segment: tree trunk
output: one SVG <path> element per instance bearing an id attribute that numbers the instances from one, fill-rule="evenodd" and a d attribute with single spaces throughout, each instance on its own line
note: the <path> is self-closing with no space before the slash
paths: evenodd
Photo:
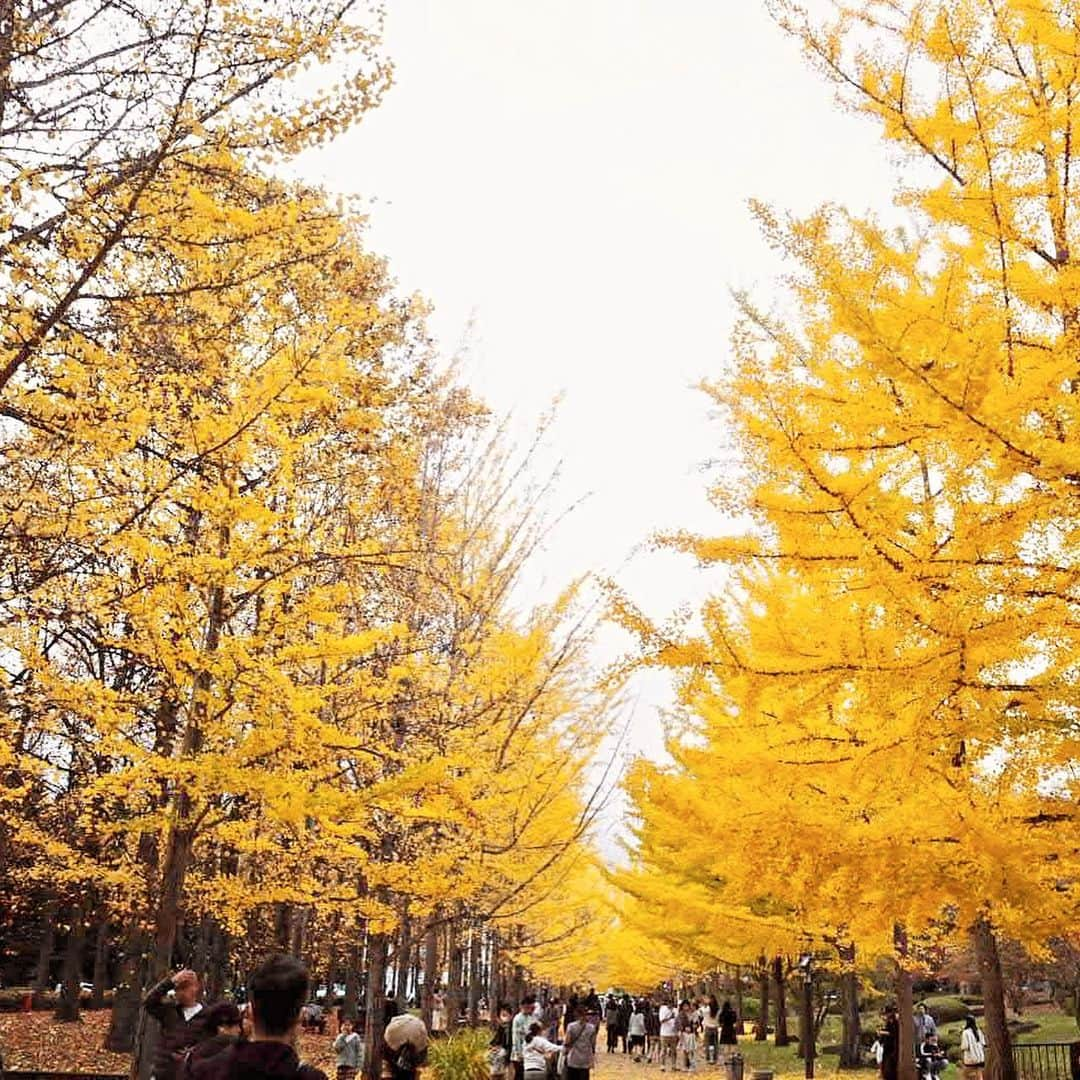
<path id="1" fill-rule="evenodd" d="M 132 1053 L 141 1004 L 143 977 L 144 951 L 147 945 L 144 933 L 136 926 L 127 931 L 121 951 L 119 971 L 114 991 L 110 1023 L 105 1045 L 108 1050 L 118 1053 Z"/>
<path id="2" fill-rule="evenodd" d="M 481 951 L 480 928 L 478 924 L 472 924 L 469 929 L 469 954 L 467 994 L 468 1023 L 474 1027 L 479 1021 L 479 1001 L 481 994 Z"/>
<path id="3" fill-rule="evenodd" d="M 769 1010 L 769 993 L 770 981 L 769 966 L 764 957 L 759 962 L 759 1016 L 755 1033 L 755 1041 L 767 1041 Z"/>
<path id="4" fill-rule="evenodd" d="M 355 942 L 347 949 L 347 960 L 345 976 L 345 991 L 342 1008 L 342 1017 L 356 1020 L 358 1016 L 359 988 L 361 958 L 359 945 Z"/>
<path id="5" fill-rule="evenodd" d="M 396 994 L 399 1004 L 404 1008 L 408 1001 L 409 979 L 413 947 L 412 936 L 412 923 L 407 912 L 403 912 L 400 928 L 399 926 L 396 968 Z"/>
<path id="6" fill-rule="evenodd" d="M 364 1074 L 367 1080 L 380 1080 L 382 1067 L 381 1049 L 385 1006 L 385 985 L 389 940 L 385 934 L 370 934 L 368 938 L 368 970 L 365 1003 L 365 1033 L 366 1053 Z"/>
<path id="7" fill-rule="evenodd" d="M 433 913 L 425 933 L 424 950 L 424 965 L 422 999 L 422 1010 L 424 1022 L 430 1032 L 438 972 L 438 928 L 435 922 L 438 913 Z"/>
<path id="8" fill-rule="evenodd" d="M 783 957 L 778 956 L 773 959 L 772 970 L 773 979 L 776 990 L 776 1002 L 775 1045 L 779 1047 L 788 1046 L 791 1040 L 788 1032 L 787 1013 L 786 982 L 785 962 Z"/>
<path id="9" fill-rule="evenodd" d="M 51 965 L 55 949 L 56 921 L 58 907 L 56 901 L 49 901 L 43 914 L 41 937 L 32 988 L 35 1007 L 40 1004 L 41 995 L 51 987 Z"/>
<path id="10" fill-rule="evenodd" d="M 93 988 L 91 1000 L 91 1008 L 98 1010 L 104 1008 L 108 977 L 108 961 L 110 937 L 110 928 L 107 918 L 98 925 L 95 939 L 94 960 L 92 980 Z"/>
<path id="11" fill-rule="evenodd" d="M 86 929 L 83 912 L 80 906 L 74 905 L 68 913 L 70 926 L 64 952 L 60 997 L 54 1018 L 61 1022 L 77 1022 L 80 1016 L 82 965 L 85 948 Z"/>
<path id="12" fill-rule="evenodd" d="M 446 927 L 447 950 L 449 971 L 446 997 L 447 1033 L 452 1034 L 457 1030 L 460 1016 L 462 995 L 463 959 L 461 936 L 462 925 L 459 916 L 449 921 Z"/>
<path id="13" fill-rule="evenodd" d="M 737 1034 L 744 1034 L 745 1030 L 744 1025 L 744 1012 L 742 970 L 741 966 L 736 965 L 734 970 L 735 974 L 734 978 L 735 984 L 735 996 L 736 1028 Z"/>
<path id="14" fill-rule="evenodd" d="M 1002 971 L 996 936 L 990 923 L 985 917 L 979 917 L 971 931 L 982 988 L 987 1044 L 986 1062 L 984 1072 L 985 1080 L 1017 1080 L 1010 1035 L 1008 1030 Z"/>
<path id="15" fill-rule="evenodd" d="M 841 1015 L 842 1028 L 839 1067 L 853 1069 L 862 1066 L 861 1023 L 858 996 L 858 976 L 854 969 L 846 966 L 840 977 L 842 1016 Z M 841 952 L 841 959 L 847 965 L 854 962 L 855 947 L 851 947 L 849 961 L 844 951 Z"/>
<path id="16" fill-rule="evenodd" d="M 906 932 L 900 930 L 897 936 L 899 954 L 901 959 L 897 966 L 895 980 L 899 1026 L 898 1069 L 897 1074 L 899 1080 L 916 1080 L 916 1071 L 914 1053 L 914 1039 L 912 977 L 911 973 L 904 965 L 907 955 L 907 943 Z"/>
<path id="17" fill-rule="evenodd" d="M 488 999 L 490 1016 L 493 1022 L 497 1017 L 500 999 L 499 970 L 500 966 L 499 951 L 499 940 L 497 932 L 493 930 L 489 933 L 487 997 Z"/>

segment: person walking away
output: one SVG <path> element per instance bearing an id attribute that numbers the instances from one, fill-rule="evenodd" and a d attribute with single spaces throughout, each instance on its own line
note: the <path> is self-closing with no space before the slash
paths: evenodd
<path id="1" fill-rule="evenodd" d="M 678 1021 L 678 1054 L 687 1072 L 694 1071 L 696 1067 L 696 1046 L 697 1042 L 696 1019 L 691 1003 L 685 999 L 680 1005 Z"/>
<path id="2" fill-rule="evenodd" d="M 565 1063 L 565 1080 L 589 1080 L 590 1074 L 595 1062 L 597 1033 L 599 1028 L 599 1010 L 586 1008 L 584 1011 L 579 1008 L 579 1018 L 566 1025 L 564 1041 Z"/>
<path id="3" fill-rule="evenodd" d="M 549 1070 L 549 1064 L 559 1052 L 560 1046 L 543 1035 L 543 1024 L 537 1021 L 532 1024 L 526 1036 L 523 1048 L 523 1071 L 525 1080 L 546 1080 Z"/>
<path id="4" fill-rule="evenodd" d="M 968 1016 L 965 1020 L 965 1025 L 961 1035 L 961 1059 L 964 1075 L 964 1080 L 983 1080 L 983 1072 L 985 1064 L 985 1051 L 986 1041 L 973 1016 Z"/>
<path id="5" fill-rule="evenodd" d="M 523 1080 L 523 1051 L 525 1039 L 534 1020 L 535 995 L 524 995 L 521 1000 L 518 1013 L 514 1016 L 511 1027 L 511 1051 L 510 1058 L 513 1076 L 513 1080 Z"/>
<path id="6" fill-rule="evenodd" d="M 659 1013 L 660 1063 L 662 1072 L 667 1070 L 669 1061 L 673 1072 L 677 1067 L 678 1019 L 679 1014 L 673 1003 L 668 999 L 660 1006 Z"/>
<path id="7" fill-rule="evenodd" d="M 559 1027 L 562 1014 L 562 1007 L 558 996 L 552 998 L 548 1005 L 545 1013 L 547 1026 L 546 1038 L 551 1041 L 557 1042 L 559 1037 Z"/>
<path id="8" fill-rule="evenodd" d="M 606 1036 L 607 1050 L 609 1054 L 614 1052 L 617 1044 L 619 1021 L 618 1006 L 614 997 L 609 996 L 606 1001 L 604 1017 Z"/>
<path id="9" fill-rule="evenodd" d="M 431 1032 L 432 1037 L 438 1038 L 445 1034 L 447 1025 L 446 995 L 439 989 L 434 992 L 432 999 Z"/>
<path id="10" fill-rule="evenodd" d="M 492 1031 L 492 1037 L 488 1047 L 489 1077 L 493 1080 L 505 1080 L 508 1068 L 512 1046 L 511 1024 L 512 1020 L 510 1005 L 501 1004 L 498 1009 L 498 1015 Z"/>
<path id="11" fill-rule="evenodd" d="M 897 1080 L 899 1059 L 899 1020 L 895 1006 L 887 1005 L 884 1012 L 884 1028 L 879 1034 L 882 1045 L 882 1054 L 880 1072 L 883 1080 Z"/>
<path id="12" fill-rule="evenodd" d="M 619 1002 L 618 1013 L 618 1037 L 621 1042 L 623 1054 L 629 1053 L 629 1020 L 633 1009 L 633 1005 L 629 995 L 624 994 Z"/>
<path id="13" fill-rule="evenodd" d="M 726 1000 L 720 1011 L 720 1026 L 719 1043 L 724 1046 L 737 1046 L 737 1029 L 738 1018 L 730 1000 Z"/>
<path id="14" fill-rule="evenodd" d="M 322 1071 L 299 1060 L 295 1047 L 299 1035 L 301 1012 L 309 992 L 309 978 L 306 966 L 291 956 L 277 955 L 266 959 L 251 975 L 248 989 L 252 1030 L 250 1041 L 240 1041 L 224 1052 L 196 1064 L 192 1071 L 193 1080 L 328 1080 Z"/>
<path id="15" fill-rule="evenodd" d="M 420 1018 L 408 1013 L 399 1013 L 396 1001 L 387 1002 L 387 1019 L 382 1037 L 381 1074 L 384 1080 L 416 1080 L 418 1069 L 426 1063 L 429 1040 L 428 1031 Z"/>
<path id="16" fill-rule="evenodd" d="M 628 1024 L 628 1036 L 629 1050 L 635 1062 L 640 1062 L 644 1056 L 646 1041 L 646 1027 L 645 1016 L 642 1003 L 639 999 L 633 1005 Z"/>
<path id="17" fill-rule="evenodd" d="M 703 1012 L 703 1026 L 705 1041 L 706 1062 L 711 1064 L 717 1062 L 718 1056 L 720 1018 L 720 1009 L 718 1001 L 715 995 L 711 995 Z"/>
<path id="18" fill-rule="evenodd" d="M 176 1080 L 179 1065 L 188 1050 L 203 1037 L 204 1027 L 203 1007 L 199 1000 L 201 989 L 198 976 L 189 969 L 183 969 L 165 978 L 149 991 L 143 1001 L 143 1010 L 160 1025 L 160 1033 L 153 1061 L 152 1080 Z"/>
<path id="19" fill-rule="evenodd" d="M 355 1029 L 351 1019 L 343 1019 L 340 1025 L 341 1030 L 331 1046 L 337 1055 L 337 1067 L 336 1074 L 337 1080 L 352 1080 L 363 1067 L 364 1061 L 364 1043 Z"/>
<path id="20" fill-rule="evenodd" d="M 239 1042 L 242 1028 L 240 1008 L 231 1002 L 220 1002 L 203 1011 L 201 1015 L 203 1026 L 202 1038 L 187 1050 L 178 1069 L 179 1080 L 191 1080 L 197 1065 L 201 1062 L 217 1056 L 229 1050 Z"/>
<path id="21" fill-rule="evenodd" d="M 658 1010 L 654 1002 L 646 998 L 643 1009 L 645 1017 L 646 1037 L 646 1063 L 655 1064 L 660 1060 L 660 1024 Z"/>

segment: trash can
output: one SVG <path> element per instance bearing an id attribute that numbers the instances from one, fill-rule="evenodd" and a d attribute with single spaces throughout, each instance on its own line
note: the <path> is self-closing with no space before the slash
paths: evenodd
<path id="1" fill-rule="evenodd" d="M 727 1062 L 727 1080 L 743 1080 L 744 1072 L 744 1059 L 740 1053 L 736 1052 L 730 1055 Z"/>

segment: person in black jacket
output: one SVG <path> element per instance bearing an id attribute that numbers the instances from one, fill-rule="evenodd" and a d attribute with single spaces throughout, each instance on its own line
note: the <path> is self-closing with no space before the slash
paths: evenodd
<path id="1" fill-rule="evenodd" d="M 143 1009 L 160 1025 L 160 1033 L 154 1058 L 152 1072 L 153 1080 L 176 1080 L 177 1067 L 188 1049 L 202 1038 L 204 1028 L 198 976 L 193 971 L 185 969 L 167 977 L 149 991 L 143 1001 Z M 171 992 L 172 1000 L 166 1000 Z"/>
<path id="2" fill-rule="evenodd" d="M 197 1063 L 192 1070 L 192 1080 L 327 1080 L 326 1075 L 315 1067 L 301 1063 L 294 1047 L 299 1031 L 301 1010 L 308 998 L 309 979 L 306 967 L 293 957 L 279 955 L 270 957 L 252 975 L 249 984 L 252 1030 L 250 1041 L 239 1043 L 222 1053 Z"/>

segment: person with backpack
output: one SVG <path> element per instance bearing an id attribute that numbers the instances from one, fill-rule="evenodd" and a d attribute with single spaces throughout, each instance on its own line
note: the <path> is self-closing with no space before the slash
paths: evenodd
<path id="1" fill-rule="evenodd" d="M 965 1080 L 983 1080 L 983 1073 L 986 1057 L 985 1052 L 986 1042 L 985 1037 L 978 1027 L 975 1017 L 970 1015 L 965 1018 L 965 1026 L 961 1034 L 961 1059 Z"/>
<path id="2" fill-rule="evenodd" d="M 309 993 L 309 973 L 302 963 L 291 956 L 276 955 L 268 958 L 250 976 L 248 990 L 252 1030 L 249 1041 L 237 1043 L 223 1052 L 195 1064 L 192 1070 L 192 1080 L 328 1080 L 321 1070 L 301 1062 L 294 1047 L 298 1038 L 302 1009 Z"/>
<path id="3" fill-rule="evenodd" d="M 590 1072 L 594 1065 L 596 1052 L 596 1040 L 599 1027 L 599 1009 L 588 1007 L 584 1010 L 579 1009 L 579 1018 L 566 1026 L 564 1041 L 565 1079 L 570 1080 L 589 1080 Z"/>

